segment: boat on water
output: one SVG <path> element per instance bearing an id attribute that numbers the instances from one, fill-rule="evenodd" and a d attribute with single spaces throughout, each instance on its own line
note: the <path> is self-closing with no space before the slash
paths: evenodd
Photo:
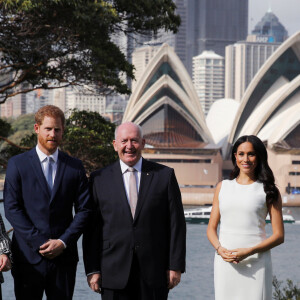
<path id="1" fill-rule="evenodd" d="M 208 224 L 212 207 L 212 206 L 208 207 L 204 207 L 192 209 L 185 210 L 184 213 L 186 222 L 191 223 L 199 223 Z"/>
<path id="2" fill-rule="evenodd" d="M 187 223 L 193 223 L 208 224 L 210 217 L 212 206 L 208 206 L 210 207 L 203 207 L 191 209 L 188 209 L 184 211 L 185 219 Z M 286 223 L 295 223 L 295 220 L 292 215 L 288 214 L 283 214 L 283 222 Z M 271 223 L 269 213 L 266 218 L 266 223 Z"/>
<path id="3" fill-rule="evenodd" d="M 286 223 L 295 223 L 295 220 L 292 215 L 287 214 L 283 214 L 283 222 Z M 269 213 L 266 218 L 266 223 L 271 223 L 271 222 L 270 218 Z"/>

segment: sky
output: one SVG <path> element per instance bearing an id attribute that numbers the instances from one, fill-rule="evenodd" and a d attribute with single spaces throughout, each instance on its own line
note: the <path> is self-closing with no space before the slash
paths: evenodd
<path id="1" fill-rule="evenodd" d="M 249 0 L 249 24 L 248 28 L 249 34 L 254 28 L 254 27 L 261 19 L 271 6 L 272 12 L 277 16 L 281 24 L 285 27 L 288 32 L 289 36 L 300 30 L 300 0 Z"/>

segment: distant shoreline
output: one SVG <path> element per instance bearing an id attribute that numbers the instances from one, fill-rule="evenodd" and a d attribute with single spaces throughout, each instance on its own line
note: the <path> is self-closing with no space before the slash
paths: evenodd
<path id="1" fill-rule="evenodd" d="M 199 206 L 208 206 L 212 205 L 213 193 L 213 191 L 209 192 L 206 191 L 208 190 L 203 190 L 203 194 L 202 192 L 194 193 L 188 193 L 184 191 L 180 191 L 182 192 L 182 201 L 184 206 L 190 206 L 194 207 Z M 282 195 L 283 203 L 282 202 L 283 207 L 300 207 L 300 195 L 292 195 L 284 194 L 286 195 Z M 3 202 L 3 196 L 4 180 L 0 180 L 0 203 Z"/>

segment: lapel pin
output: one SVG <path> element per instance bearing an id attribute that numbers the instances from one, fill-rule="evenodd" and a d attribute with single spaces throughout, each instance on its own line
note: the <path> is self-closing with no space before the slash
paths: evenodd
<path id="1" fill-rule="evenodd" d="M 149 173 L 146 174 L 149 175 Z"/>

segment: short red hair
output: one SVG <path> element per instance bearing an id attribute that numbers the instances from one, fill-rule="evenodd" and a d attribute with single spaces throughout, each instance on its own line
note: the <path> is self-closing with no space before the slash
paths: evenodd
<path id="1" fill-rule="evenodd" d="M 54 118 L 60 118 L 61 120 L 62 125 L 64 128 L 65 122 L 65 117 L 63 112 L 59 107 L 52 105 L 48 105 L 44 106 L 37 111 L 35 115 L 35 121 L 38 125 L 42 125 L 43 121 L 45 117 L 46 116 Z"/>

